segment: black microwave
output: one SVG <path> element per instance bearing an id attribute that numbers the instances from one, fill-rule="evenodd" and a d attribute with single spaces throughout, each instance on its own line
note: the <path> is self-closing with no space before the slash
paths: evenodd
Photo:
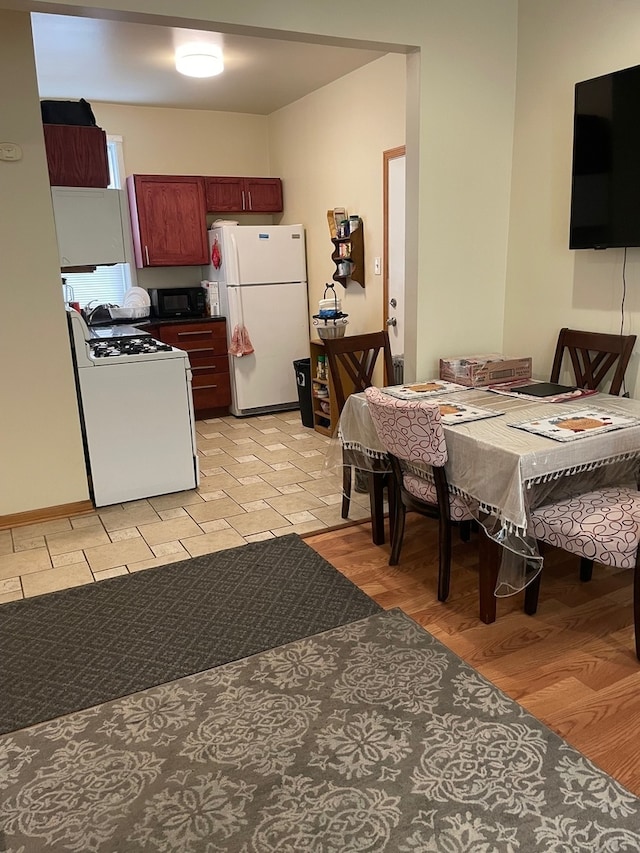
<path id="1" fill-rule="evenodd" d="M 201 287 L 188 287 L 184 288 L 167 288 L 149 289 L 149 295 L 151 302 L 152 314 L 157 317 L 166 318 L 201 317 L 206 316 L 205 290 Z"/>

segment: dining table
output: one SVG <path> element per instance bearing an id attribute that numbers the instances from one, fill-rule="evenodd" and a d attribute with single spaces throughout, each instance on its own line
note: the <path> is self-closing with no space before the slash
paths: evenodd
<path id="1" fill-rule="evenodd" d="M 481 621 L 489 623 L 496 619 L 496 599 L 519 592 L 541 571 L 543 558 L 531 533 L 530 512 L 534 509 L 567 497 L 611 485 L 637 485 L 640 466 L 640 400 L 590 391 L 576 391 L 549 398 L 531 396 L 507 385 L 497 388 L 467 388 L 444 383 L 445 393 L 403 393 L 403 388 L 428 387 L 438 380 L 409 386 L 392 386 L 380 389 L 390 395 L 440 404 L 448 456 L 445 468 L 450 491 L 465 499 L 474 510 L 481 529 L 479 597 Z M 388 458 L 371 419 L 364 392 L 349 395 L 342 410 L 328 463 L 337 465 L 345 450 L 357 451 L 359 458 L 379 472 Z M 429 477 L 428 464 L 420 472 Z"/>

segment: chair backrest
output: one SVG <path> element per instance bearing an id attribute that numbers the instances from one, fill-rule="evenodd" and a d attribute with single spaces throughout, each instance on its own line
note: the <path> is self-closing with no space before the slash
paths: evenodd
<path id="1" fill-rule="evenodd" d="M 385 383 L 389 382 L 393 374 L 393 365 L 389 337 L 386 330 L 377 332 L 323 340 L 328 361 L 331 380 L 334 389 L 339 412 L 341 412 L 347 398 L 351 393 L 362 392 L 373 384 L 373 374 L 380 353 L 382 353 Z"/>
<path id="2" fill-rule="evenodd" d="M 364 391 L 374 425 L 380 441 L 388 453 L 406 462 L 426 463 L 438 468 L 444 466 L 448 458 L 444 431 L 438 404 L 421 401 L 410 401 L 398 399 L 385 394 L 376 388 L 370 387 Z"/>
<path id="3" fill-rule="evenodd" d="M 575 377 L 576 385 L 581 388 L 596 390 L 605 379 L 610 371 L 614 369 L 608 394 L 617 395 L 621 392 L 625 372 L 636 340 L 636 335 L 619 335 L 585 331 L 562 328 L 559 335 L 550 380 L 556 383 L 559 379 L 564 355 L 568 350 Z"/>

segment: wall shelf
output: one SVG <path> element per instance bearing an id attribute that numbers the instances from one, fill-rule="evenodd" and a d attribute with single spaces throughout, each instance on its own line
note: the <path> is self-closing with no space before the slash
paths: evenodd
<path id="1" fill-rule="evenodd" d="M 346 237 L 332 237 L 333 249 L 331 257 L 336 267 L 332 279 L 346 288 L 349 281 L 356 281 L 361 287 L 365 288 L 364 257 L 364 230 L 362 221 L 360 221 L 359 227 L 354 230 Z M 349 271 L 341 272 L 342 264 L 349 264 Z"/>

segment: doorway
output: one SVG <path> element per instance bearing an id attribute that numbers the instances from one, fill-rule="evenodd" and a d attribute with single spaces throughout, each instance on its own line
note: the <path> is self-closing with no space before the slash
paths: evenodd
<path id="1" fill-rule="evenodd" d="M 404 355 L 405 309 L 404 289 L 405 285 L 405 210 L 406 188 L 405 180 L 406 160 L 406 150 L 404 145 L 383 152 L 383 253 L 384 257 L 383 280 L 383 321 L 388 329 L 392 354 L 396 368 L 396 381 L 402 382 L 401 369 Z"/>

